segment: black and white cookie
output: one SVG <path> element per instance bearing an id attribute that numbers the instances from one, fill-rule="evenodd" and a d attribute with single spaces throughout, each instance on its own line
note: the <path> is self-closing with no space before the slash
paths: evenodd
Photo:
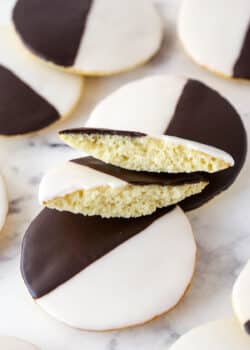
<path id="1" fill-rule="evenodd" d="M 15 35 L 10 28 L 0 27 L 0 87 L 1 91 L 0 108 L 0 135 L 6 135 L 8 136 L 24 134 L 40 130 L 68 116 L 73 110 L 80 98 L 82 92 L 83 82 L 83 78 L 76 76 L 67 74 L 53 69 L 31 59 L 26 53 L 21 51 L 16 40 Z"/>
<path id="2" fill-rule="evenodd" d="M 198 81 L 185 78 L 164 75 L 162 76 L 154 76 L 127 84 L 102 101 L 94 110 L 86 124 L 85 128 L 61 131 L 59 136 L 68 144 L 108 163 L 127 168 L 137 170 L 169 172 L 191 172 L 202 171 L 209 172 L 210 185 L 200 194 L 189 198 L 183 204 L 183 208 L 189 210 L 197 207 L 206 202 L 230 186 L 237 177 L 245 159 L 247 145 L 245 129 L 237 112 L 220 94 Z"/>
<path id="3" fill-rule="evenodd" d="M 5 223 L 7 214 L 8 212 L 8 197 L 5 182 L 1 175 L 0 176 L 0 230 L 2 229 Z"/>
<path id="4" fill-rule="evenodd" d="M 250 259 L 249 261 L 241 273 L 236 282 L 233 289 L 232 299 L 235 312 L 240 322 L 248 334 L 250 335 Z"/>
<path id="5" fill-rule="evenodd" d="M 191 227 L 187 218 L 180 208 L 161 209 L 152 215 L 130 219 L 104 219 L 99 216 L 87 216 L 73 214 L 45 208 L 33 221 L 25 234 L 22 247 L 21 262 L 22 276 L 31 295 L 40 306 L 48 313 L 57 319 L 75 328 L 101 331 L 128 327 L 144 323 L 168 311 L 178 304 L 191 282 L 195 267 L 196 257 L 196 246 Z"/>
<path id="6" fill-rule="evenodd" d="M 232 78 L 250 79 L 250 2 L 247 0 L 202 0 L 184 0 L 180 12 L 178 29 L 180 38 L 188 54 L 200 65 L 221 75 Z"/>
<path id="7" fill-rule="evenodd" d="M 196 328 L 192 330 L 180 338 L 169 350 L 236 350 L 250 350 L 250 338 L 242 330 L 236 320 L 223 320 L 210 323 Z"/>
<path id="8" fill-rule="evenodd" d="M 3 336 L 1 337 L 0 338 L 0 349 L 5 350 L 38 350 L 38 348 L 31 344 L 19 339 L 12 337 Z"/>
<path id="9" fill-rule="evenodd" d="M 41 182 L 39 190 L 39 200 L 42 205 L 59 210 L 64 210 L 85 215 L 100 215 L 103 217 L 137 217 L 152 214 L 156 209 L 169 206 L 177 203 L 188 197 L 201 192 L 207 186 L 208 181 L 204 173 L 178 174 L 137 172 L 116 167 L 91 157 L 86 157 L 68 162 L 49 171 L 44 177 Z"/>
<path id="10" fill-rule="evenodd" d="M 144 63 L 156 53 L 160 47 L 162 39 L 162 26 L 160 18 L 151 0 L 77 0 L 66 1 L 56 0 L 18 0 L 13 12 L 13 21 L 16 31 L 27 48 L 37 56 L 53 64 L 84 75 L 106 75 L 126 71 Z"/>

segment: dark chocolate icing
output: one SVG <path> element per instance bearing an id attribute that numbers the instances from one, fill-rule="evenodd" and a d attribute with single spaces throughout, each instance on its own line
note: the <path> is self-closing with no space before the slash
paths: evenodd
<path id="1" fill-rule="evenodd" d="M 177 104 L 174 114 L 164 134 L 191 140 L 219 148 L 231 154 L 235 161 L 234 167 L 212 174 L 206 174 L 210 184 L 199 194 L 190 197 L 181 202 L 181 207 L 186 211 L 194 209 L 202 205 L 229 187 L 237 177 L 244 163 L 247 150 L 247 138 L 243 123 L 237 112 L 230 103 L 217 92 L 198 81 L 189 79 L 187 82 Z M 74 133 L 78 134 L 85 133 L 85 128 L 80 129 L 74 129 L 67 131 L 61 133 Z M 122 135 L 122 132 L 117 130 L 109 130 L 110 135 Z M 87 133 L 98 133 L 98 129 L 87 128 Z M 130 132 L 125 132 L 126 136 L 137 137 L 136 133 Z M 99 129 L 101 134 L 103 134 L 103 129 Z"/>
<path id="2" fill-rule="evenodd" d="M 144 133 L 137 132 L 133 131 L 115 130 L 102 128 L 87 128 L 83 127 L 81 128 L 67 129 L 59 132 L 59 135 L 68 134 L 77 134 L 82 135 L 80 134 L 91 135 L 95 134 L 104 135 L 118 136 L 137 137 L 142 137 L 147 135 Z"/>
<path id="3" fill-rule="evenodd" d="M 74 214 L 67 212 L 60 212 L 56 210 L 45 209 L 37 216 L 28 229 L 23 239 L 21 259 L 21 270 L 23 278 L 29 291 L 34 298 L 40 298 L 53 290 L 74 276 L 92 263 L 129 239 L 143 231 L 153 222 L 163 215 L 170 211 L 173 207 L 157 210 L 154 214 L 138 218 L 126 219 L 119 218 L 105 219 L 98 216 L 84 216 L 80 214 Z"/>
<path id="4" fill-rule="evenodd" d="M 203 181 L 208 181 L 208 177 L 207 174 L 199 172 L 193 173 L 181 173 L 175 174 L 163 173 L 141 172 L 134 171 L 125 169 L 108 164 L 100 160 L 96 159 L 92 157 L 86 157 L 78 159 L 72 160 L 72 162 L 85 166 L 86 166 L 101 172 L 115 177 L 120 179 L 133 185 L 158 185 L 163 186 L 170 185 L 172 186 L 177 185 L 190 184 L 197 183 Z"/>
<path id="5" fill-rule="evenodd" d="M 166 134 L 184 138 L 202 143 L 219 148 L 231 154 L 235 161 L 235 166 L 228 169 L 217 173 L 209 174 L 209 184 L 201 193 L 186 199 L 180 204 L 185 211 L 194 209 L 202 205 L 229 187 L 234 181 L 238 175 L 244 163 L 247 150 L 247 136 L 242 122 L 238 114 L 231 104 L 218 93 L 200 82 L 193 80 L 189 80 L 186 84 L 178 103 L 172 120 L 167 128 Z"/>
<path id="6" fill-rule="evenodd" d="M 244 327 L 247 333 L 250 335 L 250 320 L 248 321 L 244 324 Z"/>
<path id="7" fill-rule="evenodd" d="M 24 43 L 36 54 L 44 59 L 59 65 L 66 66 L 72 66 L 75 60 L 85 28 L 93 0 L 18 0 L 13 11 L 13 21 L 16 29 Z"/>
<path id="8" fill-rule="evenodd" d="M 234 66 L 233 77 L 235 78 L 250 79 L 250 25 L 246 33 L 242 48 L 239 56 Z"/>
<path id="9" fill-rule="evenodd" d="M 36 131 L 48 126 L 59 119 L 59 113 L 52 105 L 32 89 L 24 82 L 17 77 L 17 76 L 7 69 L 0 65 L 0 88 L 1 92 L 0 113 L 0 135 L 17 135 Z"/>

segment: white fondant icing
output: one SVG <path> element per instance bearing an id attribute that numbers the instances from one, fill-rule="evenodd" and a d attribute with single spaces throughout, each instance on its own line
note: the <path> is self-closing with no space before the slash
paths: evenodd
<path id="1" fill-rule="evenodd" d="M 250 0 L 205 0 L 201 2 L 200 0 L 184 0 L 180 12 L 178 30 L 180 38 L 186 50 L 194 59 L 197 63 L 210 69 L 228 76 L 232 76 L 234 66 L 240 54 L 249 24 L 250 18 Z"/>
<path id="2" fill-rule="evenodd" d="M 74 68 L 89 74 L 94 73 L 106 74 L 134 67 L 148 59 L 159 49 L 162 38 L 162 26 L 160 18 L 151 0 L 94 0 L 92 7 L 88 16 L 87 24 L 84 32 L 79 50 L 74 64 Z"/>
<path id="3" fill-rule="evenodd" d="M 59 320 L 76 328 L 94 330 L 104 330 L 125 327 L 143 323 L 173 308 L 183 296 L 192 278 L 194 270 L 196 257 L 196 246 L 190 224 L 187 218 L 180 208 L 176 208 L 153 223 L 142 232 L 124 243 L 48 294 L 37 300 L 38 304 L 50 314 Z"/>
<path id="4" fill-rule="evenodd" d="M 246 322 L 250 321 L 250 259 L 247 264 L 239 276 L 234 286 L 232 295 L 233 305 L 236 314 L 243 326 Z"/>
<path id="5" fill-rule="evenodd" d="M 5 336 L 7 337 L 0 337 L 0 349 L 5 350 L 38 350 L 38 348 L 31 344 L 19 339 L 13 337 L 9 337 Z"/>
<path id="6" fill-rule="evenodd" d="M 236 320 L 224 320 L 210 323 L 199 327 L 192 330 L 180 338 L 169 350 L 236 350 L 250 350 L 250 338 L 242 330 Z"/>
<path id="7" fill-rule="evenodd" d="M 183 145 L 206 153 L 213 156 L 224 160 L 234 166 L 234 159 L 227 153 L 214 147 L 175 137 L 162 135 L 166 130 L 173 116 L 179 99 L 181 95 L 187 80 L 186 78 L 173 76 L 162 75 L 160 76 L 154 76 L 142 79 L 125 85 L 106 98 L 95 108 L 86 124 L 86 127 L 115 129 L 120 130 L 141 132 L 154 137 L 160 137 L 168 142 L 178 143 Z"/>
<path id="8" fill-rule="evenodd" d="M 1 175 L 0 178 L 0 230 L 2 229 L 5 223 L 6 218 L 8 211 L 8 197 L 6 188 L 5 183 Z"/>
<path id="9" fill-rule="evenodd" d="M 72 110 L 79 98 L 81 93 L 83 81 L 81 77 L 65 73 L 54 69 L 34 60 L 20 47 L 15 37 L 15 34 L 9 27 L 0 29 L 0 65 L 1 65 L 8 69 L 18 77 L 30 87 L 39 95 L 48 101 L 51 105 L 55 107 L 61 116 L 64 116 Z"/>
<path id="10" fill-rule="evenodd" d="M 86 166 L 80 165 L 70 161 L 49 171 L 43 178 L 40 185 L 39 190 L 39 200 L 41 204 L 45 201 L 58 197 L 83 189 L 88 189 L 106 185 L 112 187 L 112 188 L 122 186 L 126 184 L 126 182 L 114 177 L 90 168 Z"/>

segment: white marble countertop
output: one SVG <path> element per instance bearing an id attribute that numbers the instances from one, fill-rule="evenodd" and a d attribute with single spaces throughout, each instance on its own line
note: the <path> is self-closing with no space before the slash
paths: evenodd
<path id="1" fill-rule="evenodd" d="M 250 256 L 249 208 L 250 202 L 250 163 L 249 156 L 243 170 L 236 182 L 227 192 L 200 209 L 188 214 L 193 226 L 199 249 L 197 269 L 193 283 L 188 294 L 178 307 L 166 316 L 139 328 L 109 333 L 89 333 L 71 329 L 50 318 L 35 305 L 27 293 L 19 273 L 20 248 L 22 237 L 30 221 L 40 210 L 37 199 L 38 184 L 44 172 L 52 166 L 66 159 L 79 156 L 76 152 L 61 144 L 56 135 L 58 129 L 83 125 L 94 105 L 101 99 L 124 83 L 139 78 L 158 73 L 169 73 L 194 77 L 199 79 L 216 88 L 228 98 L 240 112 L 248 132 L 250 134 L 250 85 L 221 79 L 199 68 L 185 55 L 176 37 L 175 26 L 180 0 L 158 0 L 157 4 L 162 15 L 165 25 L 165 39 L 161 51 L 151 63 L 130 73 L 104 79 L 87 79 L 86 92 L 79 109 L 70 119 L 37 135 L 18 138 L 0 139 L 0 168 L 6 180 L 10 199 L 10 210 L 4 230 L 0 234 L 0 334 L 17 336 L 33 342 L 45 350 L 79 349 L 98 350 L 157 350 L 166 349 L 182 334 L 194 326 L 207 321 L 223 318 L 232 314 L 230 301 L 232 285 L 240 269 Z"/>

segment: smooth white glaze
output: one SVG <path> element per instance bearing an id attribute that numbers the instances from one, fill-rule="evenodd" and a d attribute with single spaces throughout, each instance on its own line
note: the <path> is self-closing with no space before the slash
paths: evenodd
<path id="1" fill-rule="evenodd" d="M 7 214 L 8 212 L 8 197 L 5 183 L 1 175 L 0 176 L 0 230 L 2 229 L 5 223 Z"/>
<path id="2" fill-rule="evenodd" d="M 184 0 L 182 4 L 179 17 L 178 28 L 179 36 L 185 48 L 190 55 L 197 63 L 210 69 L 228 76 L 233 76 L 233 69 L 236 62 L 239 57 L 250 22 L 250 4 L 249 0 L 193 0 Z"/>
<path id="3" fill-rule="evenodd" d="M 250 350 L 250 338 L 242 330 L 236 320 L 228 320 L 218 321 L 206 324 L 192 330 L 180 338 L 169 350 Z"/>
<path id="4" fill-rule="evenodd" d="M 38 350 L 38 348 L 31 344 L 17 338 L 4 336 L 5 337 L 0 337 L 0 349 L 3 350 Z"/>
<path id="5" fill-rule="evenodd" d="M 8 69 L 18 77 L 38 94 L 51 104 L 58 112 L 62 116 L 64 116 L 72 110 L 79 98 L 82 90 L 83 81 L 81 77 L 65 73 L 54 69 L 32 59 L 22 48 L 15 37 L 15 34 L 10 27 L 1 27 L 0 32 L 0 64 L 4 67 Z"/>
<path id="6" fill-rule="evenodd" d="M 71 326 L 82 329 L 97 330 L 103 330 L 127 327 L 145 322 L 173 308 L 183 296 L 192 278 L 195 266 L 196 254 L 196 246 L 189 221 L 179 207 L 154 222 L 139 234 L 122 244 L 50 293 L 36 300 L 43 309 L 59 320 Z"/>
<path id="7" fill-rule="evenodd" d="M 168 143 L 177 143 L 193 149 L 199 150 L 213 156 L 224 160 L 233 166 L 234 159 L 227 153 L 214 147 L 176 137 L 162 135 L 166 130 L 173 117 L 176 107 L 188 78 L 164 75 L 156 75 L 132 82 L 125 85 L 107 97 L 97 105 L 91 114 L 89 119 L 86 124 L 86 127 L 115 129 L 120 130 L 141 132 L 154 137 L 160 137 Z"/>
<path id="8" fill-rule="evenodd" d="M 239 319 L 243 326 L 246 322 L 250 321 L 250 259 L 239 276 L 234 286 L 232 295 L 233 307 L 235 311 L 236 315 Z"/>
<path id="9" fill-rule="evenodd" d="M 39 190 L 39 200 L 41 204 L 45 201 L 68 194 L 74 192 L 78 190 L 94 188 L 100 186 L 108 186 L 112 188 L 122 186 L 128 183 L 123 181 L 118 178 L 98 171 L 86 166 L 81 165 L 69 161 L 49 171 L 43 178 L 40 185 Z"/>
<path id="10" fill-rule="evenodd" d="M 73 68 L 91 74 L 92 72 L 101 73 L 109 73 L 134 67 L 148 59 L 158 50 L 161 44 L 163 31 L 160 17 L 153 5 L 151 0 L 108 0 L 94 0 L 92 7 L 88 16 L 87 23 Z"/>

